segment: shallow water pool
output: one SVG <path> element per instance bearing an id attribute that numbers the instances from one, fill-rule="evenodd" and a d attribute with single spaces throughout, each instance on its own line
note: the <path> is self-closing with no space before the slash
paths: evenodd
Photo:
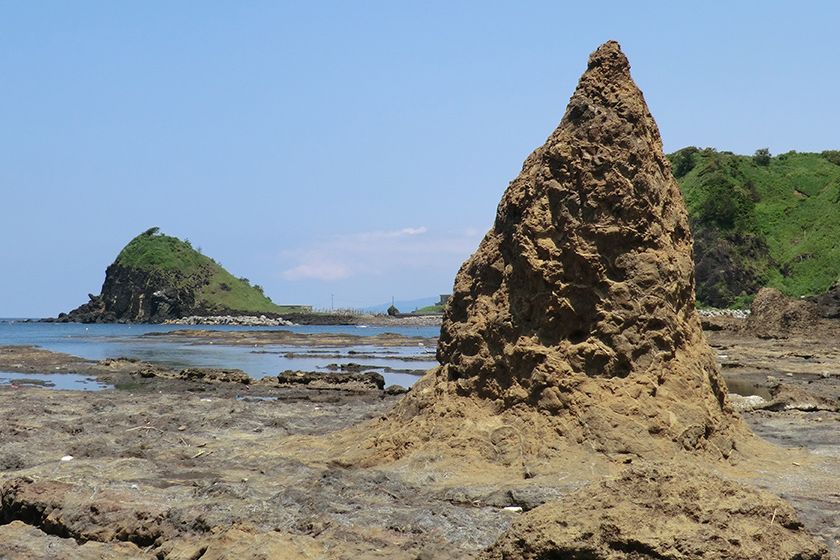
<path id="1" fill-rule="evenodd" d="M 97 391 L 107 389 L 112 389 L 113 385 L 104 384 L 89 376 L 75 373 L 34 373 L 0 372 L 0 385 L 11 385 L 33 387 L 42 387 L 57 390 Z"/>

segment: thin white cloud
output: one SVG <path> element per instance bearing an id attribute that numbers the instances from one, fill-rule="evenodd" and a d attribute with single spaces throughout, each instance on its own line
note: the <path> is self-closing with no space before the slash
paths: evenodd
<path id="1" fill-rule="evenodd" d="M 349 276 L 349 272 L 345 266 L 339 263 L 326 262 L 325 261 L 315 262 L 303 263 L 284 271 L 282 275 L 285 279 L 292 281 L 311 280 L 333 281 L 342 279 Z"/>
<path id="2" fill-rule="evenodd" d="M 408 227 L 410 228 L 404 228 L 395 232 L 399 235 L 409 235 L 407 236 L 419 235 L 427 233 L 428 229 L 424 226 L 419 227 L 415 228 Z"/>
<path id="3" fill-rule="evenodd" d="M 378 230 L 341 235 L 335 236 L 333 239 L 337 241 L 369 240 L 374 239 L 388 239 L 395 238 L 416 236 L 424 234 L 428 232 L 428 228 L 424 226 L 418 227 L 408 227 L 396 230 L 384 231 L 386 230 Z"/>
<path id="4" fill-rule="evenodd" d="M 281 275 L 284 279 L 292 281 L 318 280 L 325 281 L 335 281 L 358 276 L 380 276 L 412 269 L 437 269 L 449 262 L 449 267 L 456 266 L 475 249 L 475 239 L 464 232 L 431 232 L 425 225 L 391 230 L 377 230 L 337 235 L 316 241 L 305 246 L 285 251 L 280 255 L 283 268 Z"/>

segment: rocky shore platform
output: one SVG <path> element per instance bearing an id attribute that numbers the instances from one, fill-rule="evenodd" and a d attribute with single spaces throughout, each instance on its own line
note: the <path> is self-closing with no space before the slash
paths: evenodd
<path id="1" fill-rule="evenodd" d="M 502 467 L 484 472 L 442 468 L 433 473 L 423 469 L 421 459 L 369 469 L 351 468 L 338 461 L 323 460 L 319 438 L 381 417 L 401 399 L 363 378 L 330 384 L 246 380 L 234 370 L 176 370 L 130 360 L 92 361 L 30 347 L 3 347 L 0 351 L 0 371 L 84 373 L 119 388 L 97 392 L 57 391 L 24 385 L 0 385 L 0 540 L 12 558 L 77 558 L 271 558 L 477 558 L 520 518 L 521 513 L 568 495 L 603 475 L 622 476 L 616 466 L 574 455 L 561 476 L 534 472 L 533 479 L 505 473 Z M 781 455 L 771 462 L 718 465 L 718 475 L 782 495 L 792 504 L 807 529 L 820 536 L 836 557 L 840 543 L 840 495 L 835 484 L 840 473 L 840 356 L 831 340 L 818 336 L 767 340 L 737 331 L 707 332 L 729 386 L 742 395 L 729 395 L 754 433 L 782 447 Z M 500 439 L 491 445 L 502 463 L 508 450 Z M 761 398 L 760 406 L 750 406 L 746 394 Z"/>

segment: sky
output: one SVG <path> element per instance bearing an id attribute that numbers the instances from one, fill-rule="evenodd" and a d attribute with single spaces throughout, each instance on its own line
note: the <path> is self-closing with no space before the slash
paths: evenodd
<path id="1" fill-rule="evenodd" d="M 450 292 L 455 273 L 491 226 L 500 197 L 528 154 L 556 128 L 591 51 L 608 39 L 619 40 L 662 133 L 666 152 L 692 145 L 749 154 L 764 146 L 774 153 L 839 149 L 840 9 L 835 3 L 737 2 L 396 2 L 32 1 L 0 1 L 0 317 L 50 317 L 81 304 L 100 289 L 106 268 L 130 239 L 152 226 L 190 241 L 235 273 L 262 285 L 275 302 L 353 308 Z"/>

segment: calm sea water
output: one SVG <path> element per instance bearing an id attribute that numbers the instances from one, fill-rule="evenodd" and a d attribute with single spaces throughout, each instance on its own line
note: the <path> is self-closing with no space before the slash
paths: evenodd
<path id="1" fill-rule="evenodd" d="M 150 325 L 50 323 L 29 323 L 16 319 L 0 319 L 0 345 L 31 345 L 92 360 L 121 357 L 135 358 L 172 367 L 220 367 L 241 369 L 256 379 L 275 374 L 286 369 L 313 371 L 324 370 L 328 364 L 360 363 L 383 374 L 388 385 L 394 383 L 409 387 L 418 379 L 417 373 L 435 367 L 434 348 L 425 346 L 410 346 L 386 348 L 363 344 L 353 347 L 319 348 L 278 345 L 262 345 L 257 348 L 218 344 L 196 344 L 163 341 L 141 335 L 152 332 L 167 332 L 186 328 L 229 331 L 250 330 L 286 330 L 299 333 L 336 333 L 357 335 L 365 337 L 388 332 L 409 336 L 436 337 L 439 333 L 439 327 L 312 326 L 270 327 Z M 349 351 L 376 355 L 376 357 L 366 358 L 353 356 Z M 412 372 L 388 372 L 383 369 L 412 370 Z M 286 357 L 286 353 L 304 354 L 304 356 Z M 400 357 L 414 358 L 410 361 L 397 359 Z"/>

